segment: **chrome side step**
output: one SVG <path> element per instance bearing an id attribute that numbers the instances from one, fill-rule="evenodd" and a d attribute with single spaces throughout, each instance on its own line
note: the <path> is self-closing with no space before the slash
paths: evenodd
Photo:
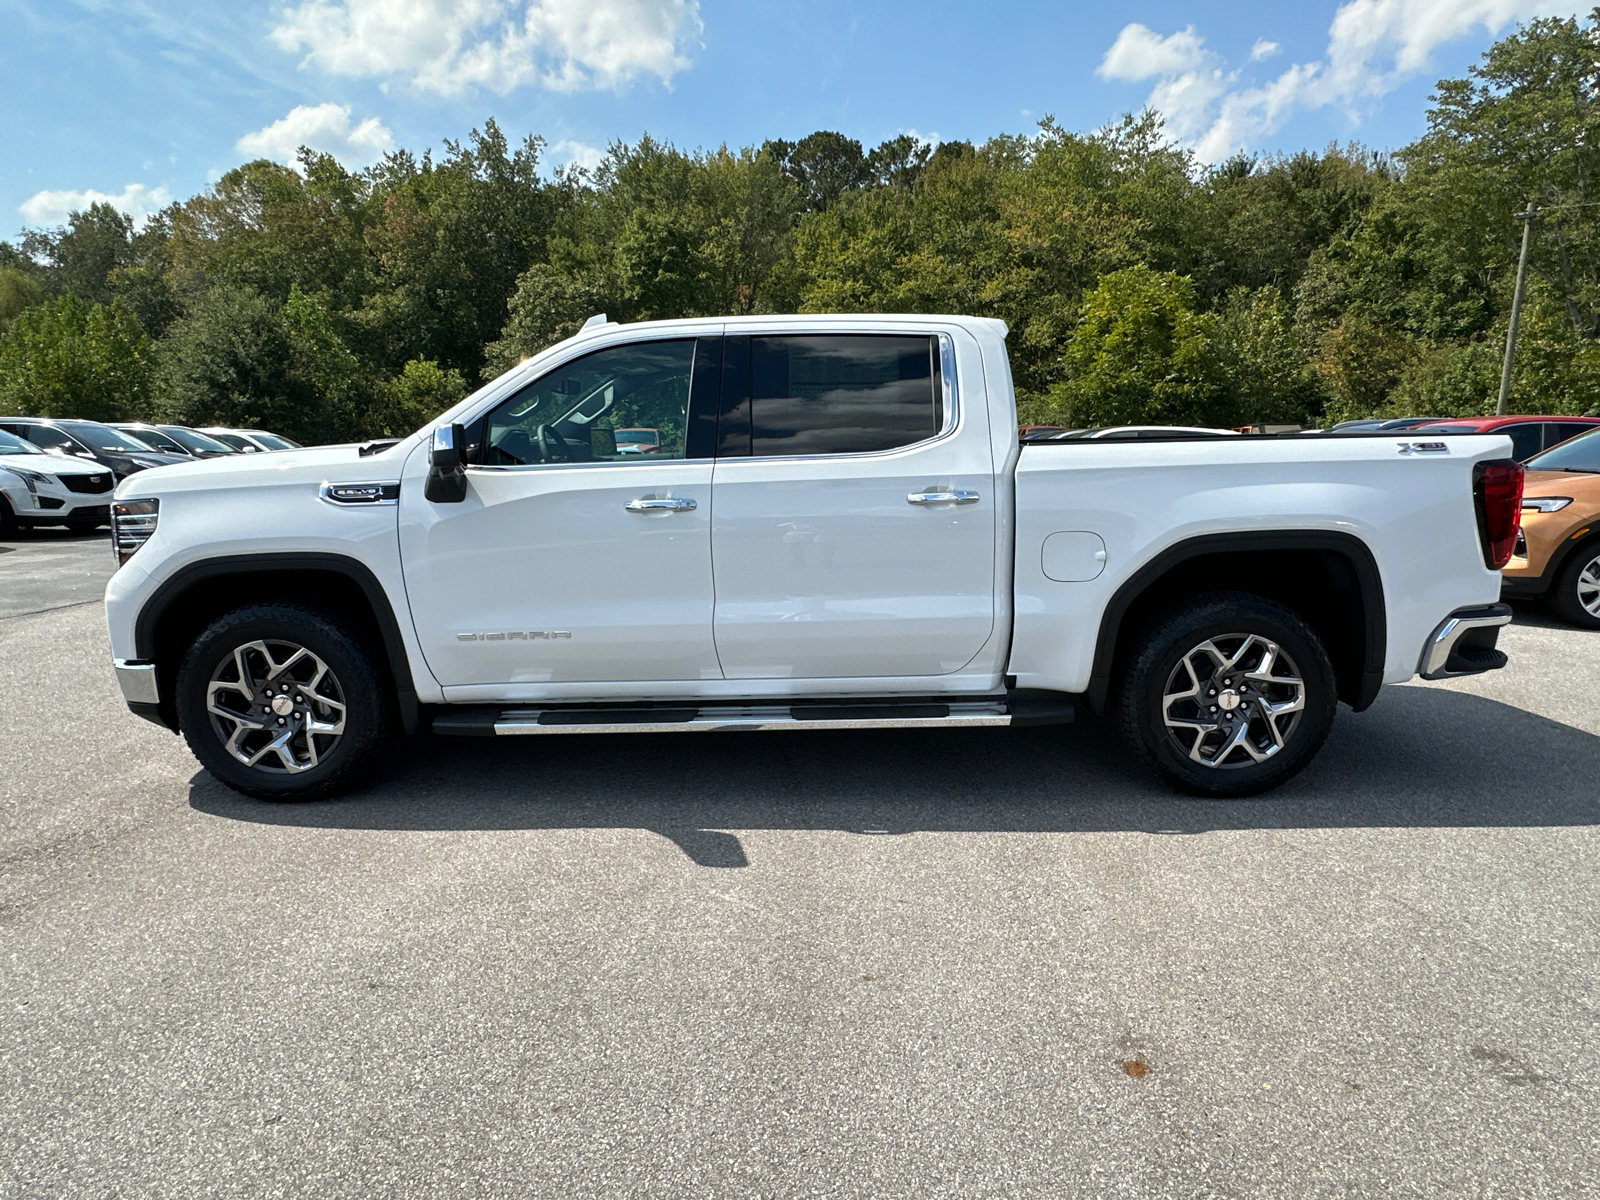
<path id="1" fill-rule="evenodd" d="M 591 706 L 445 707 L 433 718 L 434 733 L 461 736 L 508 736 L 591 733 L 651 733 L 767 731 L 801 729 L 824 730 L 1022 726 L 1071 723 L 1076 711 L 1067 698 L 1011 698 L 894 702 L 773 704 L 769 703 L 686 706 Z"/>

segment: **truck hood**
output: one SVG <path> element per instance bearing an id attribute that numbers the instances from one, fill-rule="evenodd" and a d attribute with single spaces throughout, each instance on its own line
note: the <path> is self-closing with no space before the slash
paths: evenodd
<path id="1" fill-rule="evenodd" d="M 403 442 L 378 454 L 362 457 L 359 443 L 242 455 L 222 456 L 144 471 L 123 481 L 115 495 L 119 500 L 216 489 L 234 489 L 302 482 L 379 482 L 396 480 L 410 442 Z"/>

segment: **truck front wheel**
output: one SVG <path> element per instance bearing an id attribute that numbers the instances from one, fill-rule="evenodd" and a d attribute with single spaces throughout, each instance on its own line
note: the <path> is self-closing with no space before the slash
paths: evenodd
<path id="1" fill-rule="evenodd" d="M 361 638 L 337 614 L 288 602 L 263 602 L 229 612 L 210 624 L 184 655 L 176 678 L 179 720 L 190 749 L 211 774 L 230 787 L 252 797 L 269 800 L 298 800 L 323 795 L 347 784 L 370 764 L 394 728 L 393 700 Z"/>
<path id="2" fill-rule="evenodd" d="M 1123 735 L 1134 751 L 1170 783 L 1192 794 L 1214 797 L 1247 796 L 1273 788 L 1297 774 L 1319 750 L 1330 729 L 1337 702 L 1336 680 L 1327 654 L 1315 632 L 1291 610 L 1255 594 L 1218 592 L 1197 596 L 1167 611 L 1142 634 L 1119 681 L 1116 708 Z"/>

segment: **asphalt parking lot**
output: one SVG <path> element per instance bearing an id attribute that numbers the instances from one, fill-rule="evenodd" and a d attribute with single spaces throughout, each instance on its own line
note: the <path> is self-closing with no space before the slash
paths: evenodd
<path id="1" fill-rule="evenodd" d="M 1189 801 L 1160 788 L 1092 723 L 1055 730 L 418 741 L 356 795 L 305 805 L 261 805 L 219 787 L 175 737 L 126 713 L 115 690 L 97 594 L 112 565 L 105 539 L 40 533 L 0 546 L 0 954 L 0 1196 L 571 1197 L 1600 1196 L 1600 639 L 1524 611 L 1502 641 L 1512 667 L 1474 681 L 1389 688 L 1364 715 L 1343 710 L 1321 759 L 1285 789 L 1248 803 Z"/>

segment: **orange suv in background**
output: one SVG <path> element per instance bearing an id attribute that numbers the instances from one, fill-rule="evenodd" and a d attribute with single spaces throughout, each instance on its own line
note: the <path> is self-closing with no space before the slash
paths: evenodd
<path id="1" fill-rule="evenodd" d="M 1523 599 L 1543 598 L 1557 616 L 1575 625 L 1600 630 L 1600 429 L 1568 440 L 1527 460 L 1522 505 L 1522 526 L 1512 558 L 1502 572 L 1502 596 Z"/>

